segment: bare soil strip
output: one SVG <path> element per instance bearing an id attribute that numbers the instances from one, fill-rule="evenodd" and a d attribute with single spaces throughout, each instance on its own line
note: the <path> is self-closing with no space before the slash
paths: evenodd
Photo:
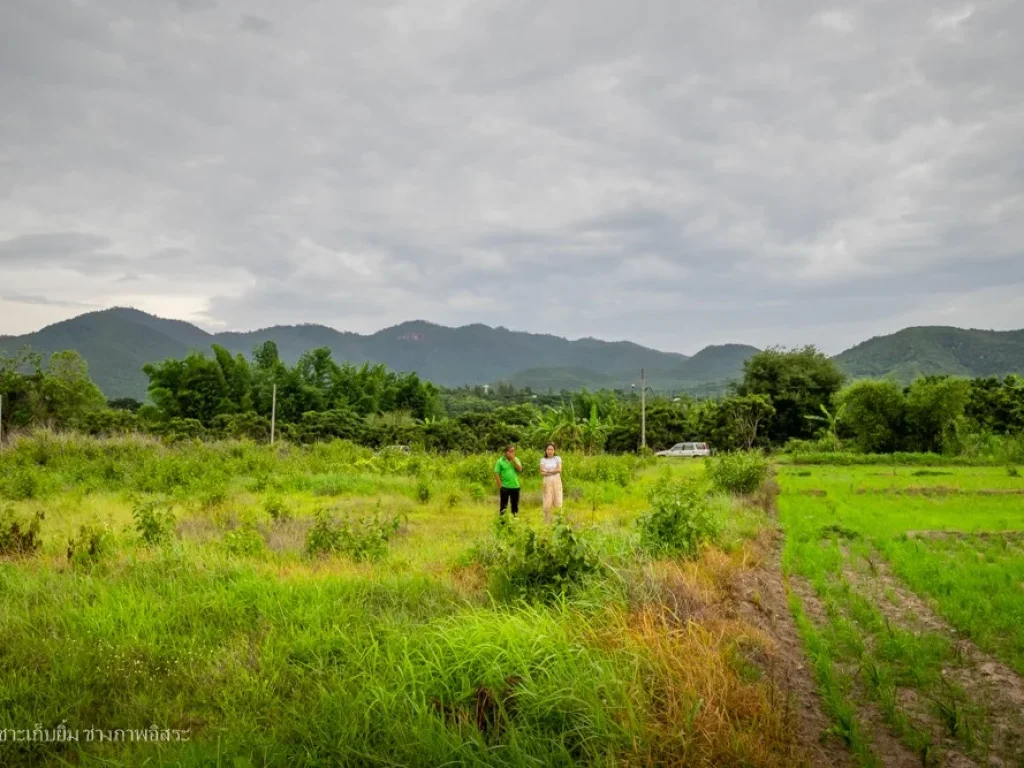
<path id="1" fill-rule="evenodd" d="M 740 573 L 732 586 L 739 616 L 770 635 L 775 640 L 776 650 L 769 673 L 793 696 L 800 738 L 815 766 L 853 766 L 850 752 L 837 736 L 824 737 L 831 723 L 823 709 L 822 701 L 789 607 L 781 570 L 782 531 L 772 528 L 765 531 L 757 541 L 764 557 L 758 565 Z"/>
<path id="2" fill-rule="evenodd" d="M 929 632 L 947 636 L 954 642 L 957 656 L 962 665 L 942 670 L 943 674 L 960 687 L 978 704 L 986 709 L 991 751 L 986 764 L 994 766 L 1024 766 L 1024 681 L 1016 672 L 981 650 L 970 640 L 963 638 L 920 597 L 892 575 L 887 564 L 880 554 L 870 560 L 852 557 L 845 551 L 844 575 L 851 585 L 874 602 L 890 622 L 904 630 L 916 633 Z M 923 711 L 927 707 L 912 707 Z"/>

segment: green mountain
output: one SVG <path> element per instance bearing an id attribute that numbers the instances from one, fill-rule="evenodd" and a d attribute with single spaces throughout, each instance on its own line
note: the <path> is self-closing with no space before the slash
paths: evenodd
<path id="1" fill-rule="evenodd" d="M 86 314 L 19 337 L 0 337 L 0 351 L 13 352 L 26 345 L 46 355 L 65 349 L 76 349 L 89 363 L 91 375 L 108 397 L 145 397 L 147 380 L 140 368 L 146 363 L 185 355 L 192 349 L 207 350 L 211 344 L 219 344 L 235 353 L 250 354 L 256 345 L 272 338 L 284 359 L 293 363 L 304 351 L 325 345 L 338 361 L 383 363 L 398 371 L 415 371 L 422 377 L 444 386 L 533 379 L 531 371 L 557 369 L 576 370 L 575 375 L 545 375 L 542 388 L 626 386 L 646 367 L 652 386 L 682 378 L 707 381 L 708 375 L 687 368 L 688 356 L 656 351 L 628 342 L 607 342 L 589 338 L 571 341 L 553 335 L 524 333 L 480 325 L 451 328 L 418 321 L 405 323 L 366 336 L 315 325 L 281 326 L 254 331 L 211 334 L 185 322 L 160 318 L 132 309 L 116 308 Z"/>
<path id="2" fill-rule="evenodd" d="M 572 341 L 552 335 L 517 332 L 478 324 L 452 328 L 419 321 L 408 322 L 367 335 L 339 331 L 320 325 L 278 326 L 254 331 L 211 334 L 187 322 L 160 318 L 134 309 L 116 308 L 82 315 L 23 336 L 0 336 L 0 351 L 15 352 L 26 344 L 47 356 L 58 350 L 75 349 L 88 361 L 93 378 L 108 397 L 145 397 L 147 380 L 141 369 L 145 363 L 186 355 L 191 349 L 206 350 L 215 342 L 235 353 L 250 354 L 256 345 L 272 338 L 284 359 L 293 363 L 304 351 L 326 345 L 338 361 L 382 363 L 398 371 L 412 371 L 443 386 L 507 382 L 540 390 L 626 388 L 638 383 L 641 367 L 646 370 L 649 385 L 657 391 L 712 395 L 724 392 L 729 382 L 740 377 L 744 361 L 758 351 L 755 347 L 733 344 L 707 347 L 691 357 L 652 350 L 630 342 L 608 342 L 590 338 Z M 853 378 L 891 376 L 905 382 L 925 373 L 982 376 L 1024 372 L 1024 330 L 1004 332 L 921 326 L 870 340 L 840 354 L 835 361 Z"/>
<path id="3" fill-rule="evenodd" d="M 1010 331 L 969 330 L 950 327 L 914 327 L 886 336 L 872 338 L 838 355 L 835 360 L 847 374 L 854 378 L 875 378 L 890 377 L 906 383 L 921 375 L 1000 376 L 1012 373 L 1024 373 L 1024 330 Z"/>

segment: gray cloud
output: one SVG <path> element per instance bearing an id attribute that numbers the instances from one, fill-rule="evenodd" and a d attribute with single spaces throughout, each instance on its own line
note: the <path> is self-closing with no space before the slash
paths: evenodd
<path id="1" fill-rule="evenodd" d="M 1018 148 L 1024 135 L 1024 53 L 1011 34 L 1024 24 L 1024 6 L 1014 1 L 867 3 L 826 6 L 802 0 L 722 6 L 660 0 L 630 5 L 610 0 L 346 3 L 186 0 L 149 4 L 110 0 L 78 3 L 41 0 L 0 6 L 0 85 L 10 106 L 0 116 L 0 261 L 21 293 L 67 303 L 130 304 L 218 327 L 248 328 L 282 322 L 318 322 L 365 332 L 417 317 L 450 324 L 479 322 L 566 335 L 630 339 L 683 352 L 726 341 L 820 345 L 830 350 L 913 323 L 1024 327 L 1024 162 Z M 5 311 L 13 299 L 0 297 L 5 332 L 25 331 L 43 315 Z"/>
<path id="2" fill-rule="evenodd" d="M 246 14 L 241 17 L 240 26 L 243 30 L 259 34 L 263 34 L 269 32 L 272 27 L 272 23 L 262 17 Z"/>

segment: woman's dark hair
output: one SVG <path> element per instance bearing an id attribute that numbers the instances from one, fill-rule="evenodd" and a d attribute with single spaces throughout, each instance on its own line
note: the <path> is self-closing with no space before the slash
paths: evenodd
<path id="1" fill-rule="evenodd" d="M 547 448 L 551 447 L 554 451 L 556 455 L 557 453 L 557 449 L 556 445 L 552 442 L 548 442 L 546 445 L 544 450 L 546 455 Z"/>

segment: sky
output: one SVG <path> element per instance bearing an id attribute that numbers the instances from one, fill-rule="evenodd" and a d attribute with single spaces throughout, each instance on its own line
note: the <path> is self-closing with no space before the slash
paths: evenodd
<path id="1" fill-rule="evenodd" d="M 364 333 L 416 318 L 449 325 L 481 323 L 575 338 L 623 339 L 690 354 L 710 343 L 814 345 L 831 353 L 912 324 L 1011 329 L 1024 327 L 1024 93 L 1024 1 L 868 0 L 832 5 L 815 0 L 738 1 L 716 4 L 686 0 L 293 0 L 3 0 L 0 9 L 0 333 L 19 334 L 94 309 L 127 305 L 223 331 L 312 322 Z"/>

